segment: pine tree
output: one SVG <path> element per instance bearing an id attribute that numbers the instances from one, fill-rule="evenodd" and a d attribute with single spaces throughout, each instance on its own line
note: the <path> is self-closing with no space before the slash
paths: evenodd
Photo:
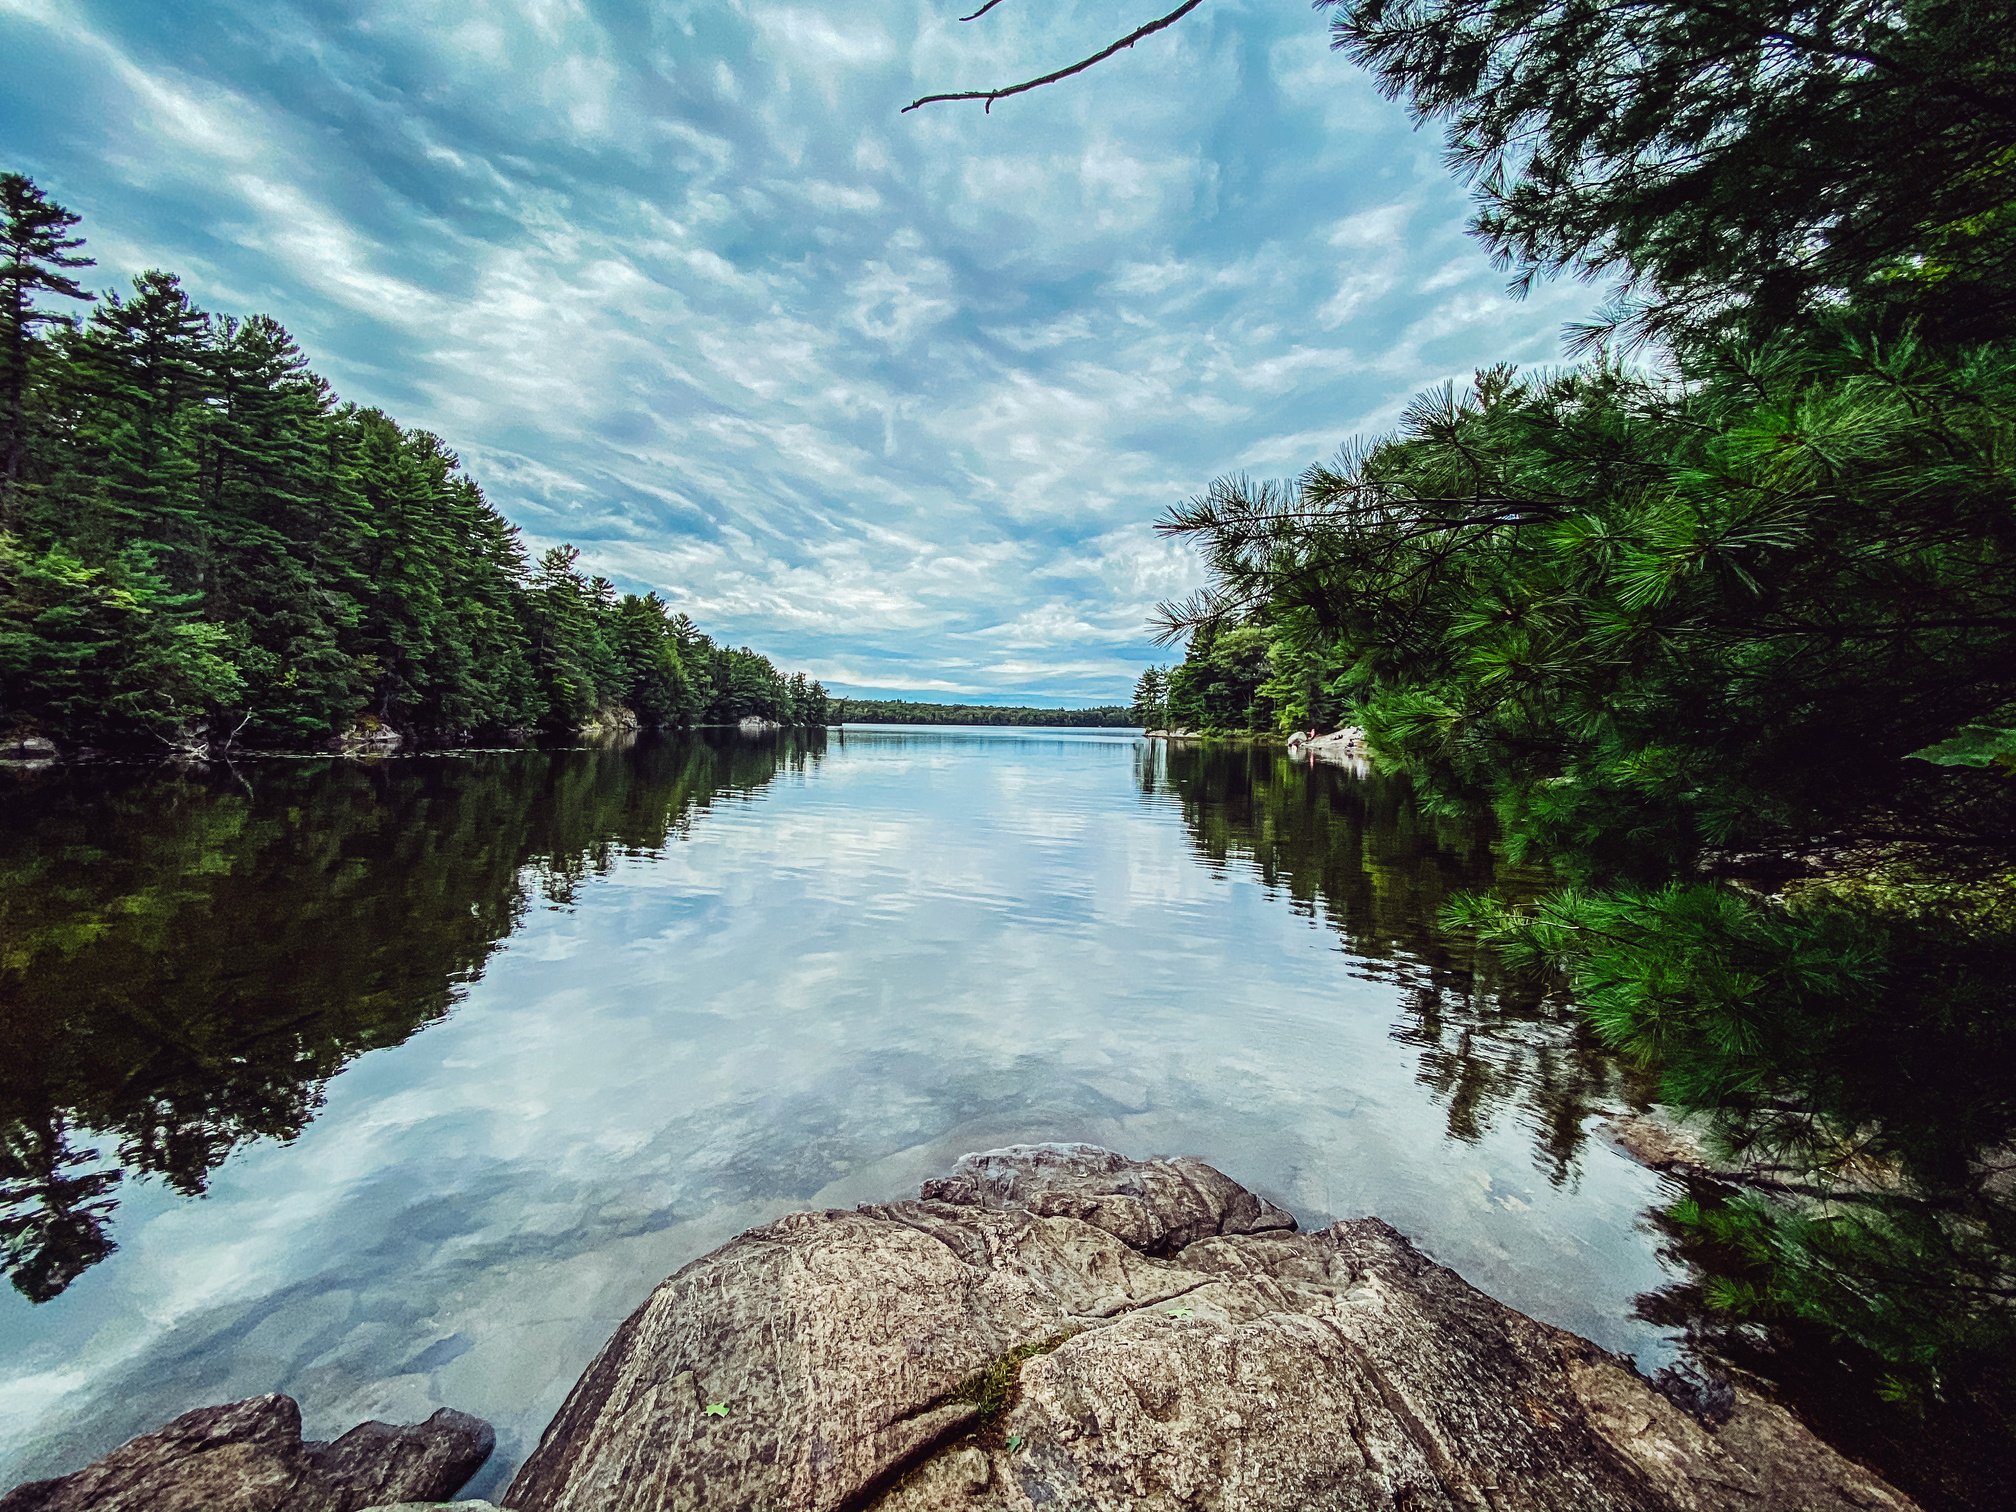
<path id="1" fill-rule="evenodd" d="M 92 404 L 86 443 L 102 481 L 104 504 L 112 534 L 121 541 L 144 541 L 162 557 L 172 582 L 181 589 L 201 588 L 205 551 L 201 485 L 202 404 L 210 392 L 209 317 L 193 306 L 176 276 L 156 270 L 136 276 L 130 298 L 110 293 L 94 309 L 78 348 L 83 382 Z"/>
<path id="2" fill-rule="evenodd" d="M 600 643 L 596 622 L 596 599 L 590 585 L 577 570 L 580 553 L 570 545 L 561 545 L 544 552 L 532 574 L 528 602 L 533 630 L 532 643 L 534 662 L 541 682 L 547 722 L 571 728 L 594 715 L 612 689 L 598 676 L 608 655 Z"/>
<path id="3" fill-rule="evenodd" d="M 0 450 L 0 526 L 8 522 L 12 497 L 22 483 L 27 466 L 30 438 L 27 398 L 36 327 L 67 322 L 68 316 L 39 307 L 37 298 L 48 294 L 83 301 L 90 296 L 65 270 L 93 266 L 93 260 L 78 254 L 85 240 L 68 234 L 81 218 L 47 198 L 33 181 L 18 173 L 0 174 Z"/>
<path id="4" fill-rule="evenodd" d="M 1143 671 L 1137 680 L 1131 705 L 1131 713 L 1136 722 L 1149 729 L 1165 727 L 1167 720 L 1168 668 L 1152 666 Z"/>
<path id="5" fill-rule="evenodd" d="M 364 585 L 352 556 L 362 528 L 362 499 L 332 443 L 335 424 L 328 387 L 307 370 L 306 358 L 284 329 L 268 317 L 225 318 L 217 323 L 209 352 L 213 401 L 205 410 L 202 443 L 206 526 L 215 566 L 206 576 L 207 617 L 237 625 L 243 648 L 238 660 L 249 686 L 245 723 L 267 738 L 311 738 L 346 720 L 367 691 L 341 641 L 361 621 Z"/>
<path id="6" fill-rule="evenodd" d="M 2011 0 L 1728 0 L 1537 6 L 1526 0 L 1319 0 L 1333 9 L 1336 45 L 1372 71 L 1384 94 L 1407 101 L 1418 120 L 1447 126 L 1450 159 L 1477 196 L 1476 230 L 1520 282 L 1559 271 L 1620 277 L 1628 303 L 1614 312 L 1641 331 L 1688 341 L 1711 331 L 1765 337 L 1792 320 L 1827 317 L 1844 299 L 1884 311 L 1887 328 L 1982 339 L 2016 329 L 2016 34 Z"/>

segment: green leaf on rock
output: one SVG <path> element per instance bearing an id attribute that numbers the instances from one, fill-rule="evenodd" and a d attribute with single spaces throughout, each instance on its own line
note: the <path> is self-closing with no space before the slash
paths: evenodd
<path id="1" fill-rule="evenodd" d="M 704 1416 L 724 1418 L 729 1415 L 728 1405 L 724 1402 L 714 1402 L 706 1405 L 704 1409 Z"/>

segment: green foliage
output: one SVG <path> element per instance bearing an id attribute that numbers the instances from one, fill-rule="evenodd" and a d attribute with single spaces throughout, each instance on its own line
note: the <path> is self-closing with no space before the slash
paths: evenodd
<path id="1" fill-rule="evenodd" d="M 2008 335 L 2016 313 L 2011 272 L 2016 223 L 2007 210 L 2016 181 L 2016 13 L 2006 0 L 1719 0 L 1719 4 L 1533 5 L 1524 0 L 1319 0 L 1333 10 L 1336 46 L 1370 69 L 1383 92 L 1448 130 L 1448 161 L 1474 189 L 1477 233 L 1524 287 L 1538 273 L 1617 274 L 1625 304 L 1612 314 L 1669 339 L 1691 341 L 1716 330 L 1763 335 L 1790 321 L 1829 319 L 1850 302 L 1895 332 L 1908 320 L 1950 336 Z"/>
<path id="2" fill-rule="evenodd" d="M 1962 1219 L 1912 1198 L 1866 1193 L 1809 1200 L 1795 1207 L 1752 1191 L 1682 1199 L 1667 1215 L 1684 1238 L 1714 1258 L 1717 1273 L 1705 1288 L 1708 1306 L 1738 1322 L 1770 1321 L 1813 1325 L 1852 1342 L 1885 1366 L 1876 1388 L 1885 1399 L 1902 1406 L 1923 1407 L 1956 1385 L 1987 1380 L 2007 1391 L 2015 1336 L 2008 1321 L 2007 1232 L 1979 1219 Z"/>
<path id="3" fill-rule="evenodd" d="M 825 690 L 749 651 L 720 649 L 655 595 L 621 597 L 607 580 L 583 576 L 573 547 L 557 547 L 530 565 L 515 533 L 439 439 L 369 410 L 339 404 L 285 329 L 268 317 L 216 317 L 197 309 L 173 274 L 151 270 L 97 302 L 80 328 L 37 300 L 86 297 L 66 270 L 87 266 L 72 216 L 20 175 L 0 175 L 0 544 L 0 724 L 105 744 L 159 737 L 180 744 L 310 744 L 366 719 L 436 738 L 544 727 L 569 730 L 621 706 L 647 725 L 691 725 L 756 715 L 785 724 L 825 721 Z"/>
<path id="4" fill-rule="evenodd" d="M 1056 1351 L 1079 1330 L 1069 1329 L 1041 1340 L 1015 1346 L 994 1359 L 983 1369 L 954 1388 L 946 1400 L 967 1403 L 976 1408 L 976 1419 L 983 1423 L 996 1417 L 1013 1405 L 1019 1393 L 1019 1373 L 1025 1361 Z"/>
<path id="5" fill-rule="evenodd" d="M 1205 733 L 1246 734 L 1271 732 L 1274 728 L 1274 701 L 1265 689 L 1272 670 L 1268 632 L 1259 624 L 1220 623 L 1214 620 L 1200 624 L 1191 638 L 1183 661 L 1168 675 L 1166 707 L 1170 727 Z"/>
<path id="6" fill-rule="evenodd" d="M 1362 725 L 1377 761 L 1410 774 L 1429 805 L 1495 809 L 1508 856 L 1546 861 L 1569 883 L 1531 905 L 1479 898 L 1451 911 L 1520 965 L 1563 980 L 1599 1035 L 1659 1077 L 1671 1101 L 1706 1113 L 1759 1199 L 1727 1210 L 1719 1237 L 1741 1264 L 1716 1293 L 1730 1310 L 1816 1322 L 1888 1360 L 1900 1391 L 1997 1389 L 1982 1362 L 2016 1350 L 2016 1233 L 2005 1167 L 2016 1138 L 2016 743 L 2016 483 L 2016 25 L 2006 3 L 1532 5 L 1516 0 L 1335 0 L 1337 40 L 1422 118 L 1448 126 L 1451 161 L 1476 189 L 1479 234 L 1516 274 L 1616 274 L 1624 288 L 1591 342 L 1620 327 L 1662 343 L 1662 366 L 1640 370 L 1605 352 L 1559 373 L 1493 368 L 1415 398 L 1395 431 L 1282 483 L 1225 478 L 1161 522 L 1200 547 L 1210 586 L 1161 612 L 1190 653 L 1169 677 L 1170 720 L 1226 728 L 1332 722 Z"/>
<path id="7" fill-rule="evenodd" d="M 1949 738 L 1908 754 L 1913 758 L 1948 767 L 1996 768 L 2016 776 L 2016 729 L 1982 724 L 1970 724 Z"/>
<path id="8" fill-rule="evenodd" d="M 31 441 L 31 413 L 27 405 L 32 366 L 38 354 L 37 327 L 68 325 L 68 316 L 42 307 L 37 300 L 50 295 L 83 301 L 89 297 L 69 272 L 93 263 L 78 253 L 83 240 L 69 234 L 80 218 L 49 200 L 32 181 L 17 173 L 0 174 L 0 525 L 6 525 L 26 465 Z"/>
<path id="9" fill-rule="evenodd" d="M 1149 729 L 1166 727 L 1168 715 L 1169 668 L 1150 666 L 1138 678 L 1128 712 L 1133 722 Z"/>
<path id="10" fill-rule="evenodd" d="M 1213 588 L 1165 613 L 1207 666 L 1224 634 L 1269 634 L 1276 664 L 1340 668 L 1330 684 L 1383 763 L 1412 773 L 1432 801 L 1494 807 L 1509 855 L 1546 860 L 1578 882 L 1515 914 L 1487 898 L 1450 919 L 1486 931 L 1515 962 L 1560 972 L 1601 1036 L 1657 1073 L 1674 1103 L 1710 1112 L 1729 1150 L 1824 1195 L 1850 1182 L 1849 1155 L 1892 1171 L 1917 1204 L 1821 1229 L 1788 1208 L 1768 1297 L 1797 1293 L 1804 1318 L 1838 1304 L 1837 1327 L 1876 1350 L 1896 1351 L 1903 1331 L 1873 1322 L 1854 1288 L 1904 1273 L 1906 1255 L 1945 1257 L 1917 1280 L 1968 1338 L 2000 1336 L 2010 1299 L 1981 1281 L 1989 1254 L 2016 1255 L 2016 1222 L 1992 1189 L 1989 1153 L 2016 1142 L 2016 1032 L 2006 988 L 2016 977 L 2016 926 L 2008 917 L 2016 789 L 2003 775 L 2005 711 L 2016 696 L 2016 545 L 2004 459 L 2016 427 L 2016 350 L 1814 338 L 1689 358 L 1670 381 L 1600 365 L 1528 378 L 1500 369 L 1416 401 L 1396 435 L 1266 492 L 1233 480 L 1173 514 L 1166 528 L 1206 539 Z M 1702 875 L 1745 865 L 1793 871 L 1817 848 L 1835 877 L 1777 898 Z M 1917 1354 L 1886 1356 L 1906 1378 L 1924 1365 Z"/>

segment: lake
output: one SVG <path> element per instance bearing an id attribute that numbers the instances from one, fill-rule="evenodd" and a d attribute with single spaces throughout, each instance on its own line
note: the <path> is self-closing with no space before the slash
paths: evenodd
<path id="1" fill-rule="evenodd" d="M 592 1355 L 660 1278 L 744 1228 L 790 1210 L 905 1197 L 964 1152 L 1013 1142 L 1086 1139 L 1133 1155 L 1197 1153 L 1295 1213 L 1305 1226 L 1376 1212 L 1493 1296 L 1657 1367 L 1677 1346 L 1640 1298 L 1682 1278 L 1649 1214 L 1672 1195 L 1592 1128 L 1633 1090 L 1570 1013 L 1436 925 L 1444 900 L 1480 886 L 1530 887 L 1473 827 L 1421 813 L 1402 782 L 1259 750 L 1153 745 L 1126 731 L 853 727 L 821 736 L 648 738 L 605 749 L 423 754 L 373 761 L 265 759 L 188 777 L 139 766 L 0 774 L 0 1246 L 13 1286 L 0 1301 L 0 1485 L 64 1470 L 186 1409 L 278 1389 L 300 1399 L 310 1437 L 453 1405 L 493 1421 L 500 1447 L 471 1494 L 500 1488 Z"/>

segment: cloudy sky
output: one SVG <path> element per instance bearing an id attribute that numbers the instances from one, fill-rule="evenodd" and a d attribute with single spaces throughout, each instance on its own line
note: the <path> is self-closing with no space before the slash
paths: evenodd
<path id="1" fill-rule="evenodd" d="M 85 216 L 101 286 L 153 265 L 177 270 L 206 308 L 280 317 L 344 396 L 443 434 L 534 548 L 569 539 L 622 587 L 657 587 L 710 631 L 852 691 L 1073 703 L 1123 698 L 1154 649 L 1145 625 L 1153 602 L 1196 586 L 1196 566 L 1151 530 L 1158 512 L 1224 473 L 1289 474 L 1392 418 L 1411 392 L 1493 360 L 1553 361 L 1562 324 L 1595 304 L 1591 289 L 1562 285 L 1516 303 L 1463 229 L 1465 198 L 1440 165 L 1439 146 L 1329 48 L 1325 19 L 1298 0 L 1210 0 L 1182 24 L 1078 79 L 997 105 L 898 110 L 920 92 L 1007 82 L 1067 61 L 1158 13 L 1159 0 L 1012 0 L 965 26 L 967 4 L 882 0 L 819 6 L 759 0 L 0 0 L 0 159 Z"/>

